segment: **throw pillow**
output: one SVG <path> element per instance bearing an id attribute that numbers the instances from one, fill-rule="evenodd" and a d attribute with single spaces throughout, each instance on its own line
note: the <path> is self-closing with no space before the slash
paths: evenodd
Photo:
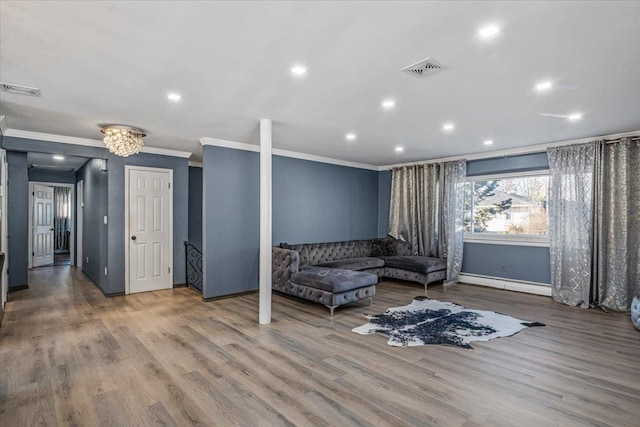
<path id="1" fill-rule="evenodd" d="M 291 245 L 285 242 L 281 242 L 279 246 L 281 249 L 285 249 L 290 250 L 292 249 Z"/>
<path id="2" fill-rule="evenodd" d="M 377 238 L 372 240 L 372 250 L 371 257 L 393 256 L 397 255 L 396 254 L 396 249 L 393 240 L 388 238 Z"/>

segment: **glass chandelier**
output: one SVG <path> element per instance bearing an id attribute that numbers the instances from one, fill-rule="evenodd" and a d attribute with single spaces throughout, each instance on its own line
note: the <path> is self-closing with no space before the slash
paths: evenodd
<path id="1" fill-rule="evenodd" d="M 143 139 L 146 135 L 141 129 L 122 125 L 106 125 L 102 127 L 101 131 L 104 135 L 104 142 L 108 150 L 112 153 L 118 156 L 125 157 L 139 153 L 143 146 L 144 146 Z"/>

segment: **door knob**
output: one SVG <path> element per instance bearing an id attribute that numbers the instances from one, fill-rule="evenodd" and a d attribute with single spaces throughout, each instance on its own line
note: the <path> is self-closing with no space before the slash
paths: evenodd
<path id="1" fill-rule="evenodd" d="M 131 237 L 131 240 L 135 241 L 137 238 L 135 235 Z"/>

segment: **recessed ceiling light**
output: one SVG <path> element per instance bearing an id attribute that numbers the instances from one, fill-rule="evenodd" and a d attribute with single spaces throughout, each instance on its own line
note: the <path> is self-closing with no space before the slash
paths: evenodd
<path id="1" fill-rule="evenodd" d="M 400 146 L 396 146 L 395 148 L 395 152 L 400 153 L 404 152 L 404 147 Z"/>
<path id="2" fill-rule="evenodd" d="M 493 140 L 485 140 L 483 143 L 488 146 L 488 145 L 492 145 L 493 144 Z"/>
<path id="3" fill-rule="evenodd" d="M 499 34 L 501 30 L 496 24 L 492 24 L 481 28 L 478 30 L 478 34 L 481 38 L 486 39 L 492 38 L 493 37 Z"/>
<path id="4" fill-rule="evenodd" d="M 391 99 L 387 99 L 387 100 L 382 101 L 381 105 L 385 110 L 389 110 L 395 107 L 396 103 L 395 101 Z"/>
<path id="5" fill-rule="evenodd" d="M 542 92 L 546 91 L 552 88 L 553 84 L 551 81 L 543 81 L 536 84 L 535 88 L 537 90 L 535 91 Z"/>
<path id="6" fill-rule="evenodd" d="M 167 95 L 167 99 L 173 101 L 180 101 L 181 99 L 181 95 L 178 93 L 170 93 Z"/>
<path id="7" fill-rule="evenodd" d="M 345 136 L 345 138 L 349 141 L 354 141 L 356 138 L 356 134 L 354 133 L 347 133 Z"/>
<path id="8" fill-rule="evenodd" d="M 299 76 L 306 74 L 306 73 L 308 70 L 309 69 L 305 67 L 300 65 L 296 65 L 298 66 L 293 66 L 290 70 L 292 74 Z"/>
<path id="9" fill-rule="evenodd" d="M 53 158 L 54 160 L 61 161 L 65 159 L 65 157 L 61 155 L 54 155 Z"/>
<path id="10" fill-rule="evenodd" d="M 444 124 L 443 123 L 442 130 L 448 132 L 455 130 L 455 126 L 453 123 L 449 122 L 448 122 Z"/>
<path id="11" fill-rule="evenodd" d="M 580 113 L 573 113 L 569 115 L 568 114 L 567 119 L 570 121 L 577 121 L 583 118 L 583 115 Z"/>

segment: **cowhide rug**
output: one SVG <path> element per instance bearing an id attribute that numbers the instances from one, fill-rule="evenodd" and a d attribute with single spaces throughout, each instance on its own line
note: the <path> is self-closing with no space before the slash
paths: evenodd
<path id="1" fill-rule="evenodd" d="M 537 322 L 530 322 L 521 320 L 495 312 L 469 309 L 454 303 L 429 299 L 425 297 L 416 297 L 411 304 L 405 306 L 390 308 L 386 313 L 378 315 L 364 314 L 369 319 L 369 323 L 352 330 L 359 334 L 383 333 L 389 337 L 388 344 L 392 346 L 417 346 L 431 344 L 457 345 L 464 348 L 471 349 L 470 343 L 476 341 L 487 341 L 494 338 L 510 336 L 528 327 L 545 325 Z"/>

